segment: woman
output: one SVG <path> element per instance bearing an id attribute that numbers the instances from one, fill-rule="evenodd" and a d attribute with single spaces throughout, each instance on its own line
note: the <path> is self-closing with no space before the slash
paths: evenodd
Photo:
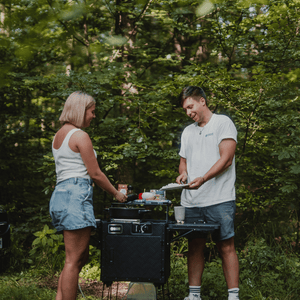
<path id="1" fill-rule="evenodd" d="M 63 232 L 65 246 L 66 258 L 64 267 L 59 279 L 56 300 L 75 300 L 76 298 L 79 272 L 88 260 L 89 252 L 89 241 L 92 227 L 96 227 L 96 223 L 93 208 L 93 192 L 92 181 L 112 195 L 120 202 L 126 202 L 126 196 L 115 189 L 103 172 L 100 169 L 96 157 L 96 153 L 93 149 L 92 143 L 88 134 L 80 129 L 89 127 L 91 122 L 95 117 L 95 101 L 90 95 L 80 92 L 74 92 L 68 98 L 65 103 L 60 119 L 62 126 L 55 135 L 52 145 L 52 150 L 55 160 L 57 180 L 56 186 L 51 198 L 49 211 L 52 219 L 52 223 L 59 232 Z"/>

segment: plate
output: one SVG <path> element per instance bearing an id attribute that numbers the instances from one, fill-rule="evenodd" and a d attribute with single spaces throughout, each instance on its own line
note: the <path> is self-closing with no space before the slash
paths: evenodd
<path id="1" fill-rule="evenodd" d="M 162 190 L 172 190 L 181 189 L 185 187 L 187 187 L 190 185 L 188 184 L 181 184 L 175 183 L 171 183 L 167 185 L 162 187 L 162 188 L 159 189 Z"/>

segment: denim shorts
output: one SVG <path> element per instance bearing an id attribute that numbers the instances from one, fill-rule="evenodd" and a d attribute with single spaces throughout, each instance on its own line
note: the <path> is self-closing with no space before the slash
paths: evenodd
<path id="1" fill-rule="evenodd" d="M 235 217 L 236 207 L 235 201 L 230 201 L 206 207 L 201 207 L 185 208 L 185 223 L 199 223 L 203 222 L 210 223 L 218 223 L 220 226 L 220 230 L 212 231 L 212 239 L 216 242 L 228 239 L 235 235 L 234 230 L 234 221 Z M 207 234 L 199 232 L 194 232 L 188 236 L 189 239 L 198 238 L 206 238 Z"/>
<path id="2" fill-rule="evenodd" d="M 93 193 L 92 180 L 83 178 L 70 178 L 57 184 L 50 200 L 49 209 L 50 215 L 52 219 L 52 225 L 60 232 L 64 230 L 73 230 L 85 228 L 91 226 L 97 228 L 93 206 Z"/>

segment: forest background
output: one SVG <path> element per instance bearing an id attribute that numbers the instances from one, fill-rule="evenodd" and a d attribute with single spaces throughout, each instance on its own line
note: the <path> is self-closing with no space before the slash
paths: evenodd
<path id="1" fill-rule="evenodd" d="M 239 131 L 236 158 L 237 177 L 236 182 L 237 199 L 236 246 L 240 256 L 242 272 L 245 262 L 244 296 L 251 294 L 251 287 L 257 283 L 268 288 L 259 291 L 261 297 L 267 297 L 264 293 L 274 293 L 280 282 L 288 291 L 285 297 L 271 299 L 297 299 L 300 293 L 298 276 L 300 240 L 299 206 L 300 142 L 299 113 L 300 40 L 299 36 L 300 0 L 243 0 L 237 1 L 209 0 L 113 0 L 1 0 L 0 5 L 1 12 L 0 35 L 0 197 L 0 207 L 8 212 L 12 228 L 12 244 L 9 254 L 11 270 L 24 270 L 37 263 L 29 253 L 39 246 L 35 238 L 49 227 L 48 203 L 55 183 L 55 172 L 51 149 L 52 138 L 60 126 L 58 119 L 65 100 L 72 91 L 81 90 L 91 94 L 96 100 L 96 118 L 88 130 L 98 155 L 99 165 L 115 186 L 119 183 L 132 184 L 136 193 L 159 188 L 175 180 L 178 174 L 180 136 L 183 128 L 191 122 L 177 102 L 177 98 L 184 85 L 198 85 L 204 89 L 209 100 L 209 106 L 213 112 L 229 115 Z M 113 199 L 99 188 L 95 188 L 95 213 L 97 218 L 103 218 L 103 210 Z M 51 248 L 55 254 L 61 244 L 50 229 L 49 242 L 45 236 L 40 239 L 41 249 Z M 177 204 L 180 200 L 180 193 L 169 193 L 167 197 Z M 218 260 L 211 242 L 208 246 L 209 257 Z M 187 246 L 183 242 L 175 247 L 179 252 Z M 285 260 L 276 261 L 277 254 Z M 260 274 L 273 270 L 272 275 Z M 246 280 L 249 276 L 253 278 L 252 283 Z M 289 284 L 292 277 L 297 281 Z"/>

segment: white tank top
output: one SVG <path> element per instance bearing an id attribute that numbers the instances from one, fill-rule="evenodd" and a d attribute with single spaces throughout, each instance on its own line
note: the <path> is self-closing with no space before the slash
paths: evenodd
<path id="1" fill-rule="evenodd" d="M 82 129 L 75 128 L 70 130 L 66 136 L 62 144 L 59 149 L 54 149 L 53 144 L 55 136 L 52 143 L 52 152 L 55 160 L 56 172 L 56 177 L 57 175 L 56 182 L 58 183 L 64 180 L 71 178 L 77 177 L 90 179 L 90 177 L 85 166 L 80 153 L 77 153 L 71 150 L 69 146 L 69 140 L 73 133 Z M 96 158 L 97 156 L 95 149 L 94 151 Z"/>

